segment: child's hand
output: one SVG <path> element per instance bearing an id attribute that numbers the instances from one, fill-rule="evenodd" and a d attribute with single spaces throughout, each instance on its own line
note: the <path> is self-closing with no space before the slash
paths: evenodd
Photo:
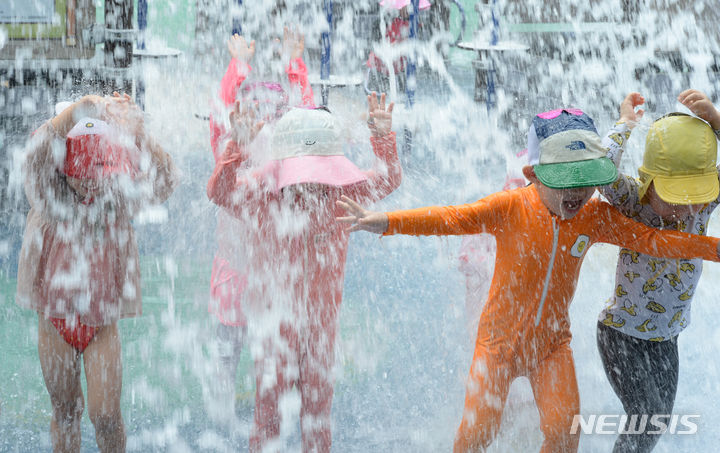
<path id="1" fill-rule="evenodd" d="M 630 129 L 633 129 L 640 120 L 644 114 L 644 110 L 640 109 L 636 111 L 635 108 L 645 103 L 644 97 L 640 93 L 634 92 L 630 92 L 622 102 L 620 106 L 620 117 L 619 122 L 623 122 L 627 124 Z"/>
<path id="2" fill-rule="evenodd" d="M 386 111 L 386 94 L 382 93 L 380 97 L 380 103 L 378 104 L 377 94 L 374 92 L 370 95 L 368 95 L 368 106 L 369 110 L 368 119 L 368 126 L 373 136 L 380 137 L 387 135 L 391 132 L 392 124 L 392 112 L 395 104 L 391 102 Z"/>
<path id="3" fill-rule="evenodd" d="M 688 89 L 679 94 L 678 101 L 687 107 L 693 113 L 710 124 L 712 128 L 716 130 L 720 129 L 720 113 L 713 105 L 709 98 L 703 93 L 694 89 Z"/>
<path id="4" fill-rule="evenodd" d="M 283 48 L 283 55 L 289 57 L 289 62 L 302 57 L 304 50 L 304 35 L 297 31 L 286 26 L 284 27 L 282 48 Z"/>
<path id="5" fill-rule="evenodd" d="M 257 119 L 255 110 L 238 100 L 234 104 L 229 116 L 232 130 L 232 140 L 239 144 L 245 145 L 253 141 L 264 125 L 264 121 Z"/>
<path id="6" fill-rule="evenodd" d="M 248 63 L 252 60 L 255 52 L 255 41 L 253 40 L 248 44 L 244 37 L 237 34 L 235 34 L 227 41 L 227 46 L 231 57 L 243 62 Z"/>
<path id="7" fill-rule="evenodd" d="M 84 117 L 97 118 L 104 116 L 107 105 L 107 101 L 104 97 L 96 95 L 86 95 L 71 106 L 71 111 L 74 122 L 78 121 Z"/>
<path id="8" fill-rule="evenodd" d="M 94 95 L 86 95 L 61 112 L 60 114 L 52 118 L 51 122 L 54 129 L 62 136 L 66 136 L 78 121 L 85 117 L 96 118 L 100 118 L 104 115 L 107 101 L 102 96 Z"/>
<path id="9" fill-rule="evenodd" d="M 107 121 L 117 126 L 122 130 L 134 137 L 139 144 L 145 135 L 144 120 L 144 114 L 128 94 L 124 93 L 122 95 L 117 92 L 113 92 L 113 96 L 105 98 L 106 102 L 106 111 L 104 116 Z"/>
<path id="10" fill-rule="evenodd" d="M 386 232 L 389 225 L 389 221 L 388 217 L 385 213 L 366 210 L 354 201 L 345 196 L 341 196 L 341 201 L 336 202 L 338 206 L 346 210 L 351 215 L 336 218 L 339 222 L 351 225 L 348 231 L 351 232 L 363 230 L 378 234 L 382 234 Z"/>

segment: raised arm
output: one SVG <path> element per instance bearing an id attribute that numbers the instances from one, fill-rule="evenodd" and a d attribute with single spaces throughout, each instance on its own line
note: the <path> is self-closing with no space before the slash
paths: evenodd
<path id="1" fill-rule="evenodd" d="M 634 127 L 644 114 L 643 110 L 634 111 L 637 107 L 645 102 L 644 98 L 638 93 L 633 92 L 628 95 L 620 105 L 620 118 L 603 139 L 603 145 L 607 150 L 606 157 L 612 160 L 616 167 L 619 167 L 626 144 Z M 632 217 L 637 201 L 638 185 L 632 177 L 619 173 L 618 178 L 614 183 L 598 188 L 600 192 L 610 203 L 621 211 L 624 215 Z"/>
<path id="2" fill-rule="evenodd" d="M 149 154 L 151 163 L 150 169 L 148 173 L 152 184 L 152 195 L 149 202 L 154 204 L 158 204 L 167 200 L 179 183 L 179 172 L 171 157 L 152 136 L 144 135 L 140 150 Z"/>
<path id="3" fill-rule="evenodd" d="M 689 89 L 680 93 L 677 100 L 687 107 L 696 115 L 710 124 L 714 131 L 718 139 L 720 139 L 720 113 L 705 94 L 695 89 Z"/>
<path id="4" fill-rule="evenodd" d="M 368 124 L 371 134 L 370 139 L 373 151 L 376 157 L 373 168 L 365 173 L 367 180 L 361 183 L 351 186 L 344 190 L 344 194 L 364 205 L 375 202 L 385 197 L 393 191 L 400 185 L 402 178 L 402 168 L 397 154 L 396 135 L 391 131 L 392 125 L 392 114 L 394 103 L 390 103 L 386 109 L 386 94 L 381 94 L 379 103 L 376 93 L 368 95 Z"/>
<path id="5" fill-rule="evenodd" d="M 619 119 L 603 140 L 603 145 L 607 148 L 607 152 L 606 156 L 612 160 L 616 167 L 619 167 L 622 156 L 625 149 L 625 145 L 630 136 L 632 130 L 642 118 L 645 111 L 640 109 L 636 111 L 636 108 L 645 103 L 645 98 L 639 93 L 633 92 L 628 94 L 621 104 L 619 109 L 620 117 Z"/>
<path id="6" fill-rule="evenodd" d="M 229 39 L 227 44 L 231 59 L 225 74 L 222 79 L 219 96 L 224 106 L 228 107 L 233 104 L 236 99 L 237 91 L 248 75 L 251 70 L 250 62 L 254 56 L 255 50 L 255 41 L 253 40 L 248 44 L 243 36 L 236 34 Z"/>
<path id="7" fill-rule="evenodd" d="M 221 80 L 220 90 L 218 94 L 221 105 L 216 107 L 218 111 L 210 116 L 211 147 L 216 161 L 216 164 L 221 153 L 220 144 L 226 131 L 223 125 L 223 120 L 219 119 L 224 117 L 228 108 L 235 102 L 238 89 L 246 79 L 252 69 L 250 64 L 255 52 L 255 41 L 252 41 L 248 44 L 243 36 L 235 34 L 228 40 L 227 45 L 231 58 L 224 76 Z"/>
<path id="8" fill-rule="evenodd" d="M 676 259 L 686 259 L 699 258 L 712 261 L 720 261 L 720 239 L 712 237 L 696 235 L 672 230 L 661 230 L 647 226 L 626 217 L 611 206 L 598 200 L 590 200 L 598 205 L 599 217 L 597 224 L 597 232 L 598 242 L 610 243 L 652 256 Z"/>
<path id="9" fill-rule="evenodd" d="M 218 160 L 214 171 L 208 183 L 207 194 L 208 198 L 216 204 L 229 210 L 239 217 L 246 214 L 245 210 L 272 196 L 270 175 L 260 172 L 253 174 L 249 172 L 249 155 L 246 150 L 248 145 L 257 135 L 265 124 L 261 121 L 256 121 L 252 110 L 236 102 L 231 115 L 232 132 L 233 140 L 228 141 L 224 152 Z M 241 177 L 239 173 L 246 169 L 245 175 Z"/>
<path id="10" fill-rule="evenodd" d="M 42 211 L 44 215 L 56 218 L 67 218 L 73 216 L 71 202 L 73 195 L 72 191 L 58 171 L 62 167 L 65 156 L 65 141 L 68 133 L 80 119 L 86 117 L 99 118 L 105 114 L 108 102 L 106 98 L 96 95 L 86 95 L 68 107 L 43 125 L 33 133 L 25 149 L 25 159 L 23 164 L 24 186 L 26 194 L 31 206 Z"/>
<path id="11" fill-rule="evenodd" d="M 288 63 L 286 67 L 286 71 L 290 85 L 293 90 L 298 90 L 300 94 L 300 102 L 291 102 L 291 105 L 295 104 L 299 104 L 305 107 L 314 108 L 314 94 L 309 81 L 307 68 L 302 58 L 304 50 L 304 35 L 285 26 L 283 38 L 283 53 L 288 59 Z"/>

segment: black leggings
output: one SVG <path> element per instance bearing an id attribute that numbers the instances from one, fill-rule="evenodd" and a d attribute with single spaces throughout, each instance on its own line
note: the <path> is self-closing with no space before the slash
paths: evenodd
<path id="1" fill-rule="evenodd" d="M 597 342 L 606 375 L 613 389 L 620 400 L 627 415 L 637 414 L 671 414 L 673 407 L 677 387 L 679 367 L 677 336 L 665 342 L 654 342 L 629 336 L 603 324 L 598 322 Z M 650 452 L 658 441 L 661 434 L 646 434 L 619 434 L 612 452 Z"/>

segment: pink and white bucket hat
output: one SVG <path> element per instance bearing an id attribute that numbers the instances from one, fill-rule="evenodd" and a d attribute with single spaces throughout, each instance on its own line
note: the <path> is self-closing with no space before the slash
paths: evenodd
<path id="1" fill-rule="evenodd" d="M 276 191 L 295 184 L 321 184 L 339 187 L 351 185 L 367 179 L 363 172 L 344 156 L 339 129 L 334 117 L 327 111 L 322 109 L 312 109 L 292 108 L 275 125 L 272 141 L 272 162 L 268 165 L 276 180 Z"/>
<path id="2" fill-rule="evenodd" d="M 394 9 L 399 10 L 411 4 L 411 0 L 383 0 L 379 2 L 381 6 Z M 428 0 L 419 0 L 419 9 L 422 10 L 428 9 L 431 6 Z"/>

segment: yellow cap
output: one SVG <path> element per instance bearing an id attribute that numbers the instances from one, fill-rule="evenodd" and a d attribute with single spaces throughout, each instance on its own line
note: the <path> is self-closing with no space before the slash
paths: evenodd
<path id="1" fill-rule="evenodd" d="M 642 165 L 639 170 L 641 185 L 638 198 L 643 198 L 649 186 L 653 182 L 656 191 L 662 200 L 676 204 L 701 204 L 708 203 L 716 199 L 720 191 L 716 164 L 717 148 L 716 138 L 711 127 L 701 119 L 683 114 L 672 114 L 655 121 L 648 131 Z"/>

